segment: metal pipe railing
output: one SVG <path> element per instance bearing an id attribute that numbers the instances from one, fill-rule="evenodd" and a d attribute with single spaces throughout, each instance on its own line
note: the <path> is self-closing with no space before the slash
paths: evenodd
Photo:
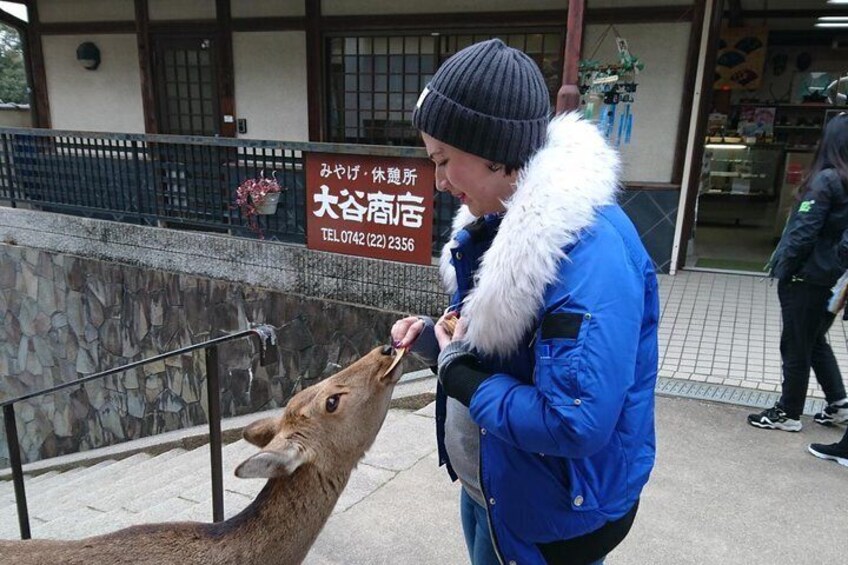
<path id="1" fill-rule="evenodd" d="M 205 350 L 208 385 L 207 387 L 209 416 L 210 452 L 210 460 L 212 488 L 213 521 L 218 522 L 223 520 L 224 513 L 223 502 L 222 446 L 222 438 L 220 416 L 220 387 L 211 384 L 219 381 L 218 360 L 218 350 L 216 345 Z"/>
<path id="2" fill-rule="evenodd" d="M 31 535 L 30 532 L 28 512 L 26 500 L 25 490 L 17 430 L 13 404 L 7 404 L 3 406 L 5 430 L 9 455 L 13 476 L 13 481 L 21 539 L 30 539 Z"/>
<path id="3" fill-rule="evenodd" d="M 271 354 L 276 350 L 276 329 L 272 325 L 263 324 L 254 326 L 248 329 L 169 352 L 84 377 L 80 379 L 0 402 L 4 417 L 5 432 L 9 453 L 21 539 L 30 539 L 31 535 L 20 449 L 15 416 L 14 405 L 19 402 L 36 397 L 69 388 L 153 362 L 199 350 L 205 350 L 207 381 L 207 397 L 209 410 L 210 464 L 212 484 L 213 522 L 221 522 L 224 516 L 223 497 L 222 447 L 219 365 L 218 346 L 222 343 L 252 336 L 259 338 L 260 364 L 264 366 L 272 362 Z"/>

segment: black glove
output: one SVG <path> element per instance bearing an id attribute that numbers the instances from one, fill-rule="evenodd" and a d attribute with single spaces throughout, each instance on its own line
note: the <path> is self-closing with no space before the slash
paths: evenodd
<path id="1" fill-rule="evenodd" d="M 493 375 L 483 369 L 478 358 L 473 352 L 467 341 L 463 340 L 453 341 L 440 352 L 438 359 L 438 378 L 447 395 L 457 400 L 468 407 L 474 394 L 483 381 Z"/>

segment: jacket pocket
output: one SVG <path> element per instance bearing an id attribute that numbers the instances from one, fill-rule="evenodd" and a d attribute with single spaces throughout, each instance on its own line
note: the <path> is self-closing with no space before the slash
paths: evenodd
<path id="1" fill-rule="evenodd" d="M 565 472 L 569 482 L 570 508 L 576 512 L 584 512 L 597 510 L 599 507 L 599 499 L 593 487 L 593 481 L 589 481 L 589 473 L 584 460 L 578 459 L 564 459 Z"/>
<path id="2" fill-rule="evenodd" d="M 596 510 L 600 508 L 606 509 L 618 507 L 628 500 L 629 469 L 626 452 L 619 433 L 614 432 L 608 445 L 595 455 L 586 458 L 564 459 L 565 472 L 569 482 L 569 493 L 571 501 L 571 509 L 576 512 Z"/>
<path id="3" fill-rule="evenodd" d="M 579 406 L 581 391 L 580 375 L 584 368 L 584 357 L 583 352 L 585 340 L 590 328 L 591 315 L 584 312 L 569 311 L 546 314 L 540 325 L 535 346 L 535 384 L 553 406 Z"/>

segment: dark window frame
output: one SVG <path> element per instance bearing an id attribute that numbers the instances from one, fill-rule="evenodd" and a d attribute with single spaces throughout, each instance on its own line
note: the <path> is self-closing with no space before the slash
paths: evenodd
<path id="1" fill-rule="evenodd" d="M 358 30 L 323 33 L 325 93 L 324 107 L 326 112 L 325 139 L 331 142 L 361 143 L 383 145 L 421 145 L 420 138 L 410 123 L 412 109 L 431 73 L 422 56 L 433 54 L 433 72 L 454 52 L 472 43 L 493 37 L 501 37 L 510 45 L 525 51 L 538 62 L 544 62 L 543 72 L 548 83 L 553 108 L 562 75 L 562 58 L 565 41 L 566 26 L 543 26 L 501 27 L 489 29 L 446 29 L 438 31 L 411 29 L 388 32 L 384 30 Z M 392 63 L 400 65 L 401 85 L 392 84 Z M 386 56 L 385 71 L 377 72 L 379 58 Z M 402 43 L 401 52 L 392 52 L 392 41 Z M 407 72 L 409 63 L 418 65 L 411 73 Z M 355 116 L 356 125 L 349 125 L 349 116 Z M 538 49 L 532 45 L 528 53 L 528 42 L 539 43 Z M 348 44 L 357 46 L 351 55 Z M 353 73 L 348 71 L 351 62 Z M 433 45 L 431 54 L 428 43 Z M 347 87 L 355 83 L 353 90 Z M 384 96 L 385 108 L 381 107 Z M 364 61 L 366 68 L 360 69 Z"/>
<path id="2" fill-rule="evenodd" d="M 220 89 L 221 71 L 218 53 L 218 36 L 214 33 L 195 33 L 181 35 L 159 34 L 153 36 L 155 104 L 159 126 L 159 133 L 168 133 L 178 135 L 221 135 L 220 113 Z M 174 61 L 174 72 L 179 67 L 185 70 L 185 80 L 181 80 L 178 74 L 175 81 L 171 81 L 168 75 L 168 66 L 164 58 L 167 54 L 176 56 L 176 52 L 183 53 L 183 62 Z M 193 51 L 198 54 L 207 53 L 208 60 L 204 65 L 208 66 L 209 75 L 205 78 L 201 73 L 199 60 L 189 62 L 188 51 Z M 197 44 L 208 40 L 209 47 L 201 49 L 191 49 Z M 190 70 L 196 70 L 198 74 L 195 81 L 191 80 Z M 176 96 L 171 95 L 169 88 L 172 84 L 176 90 Z M 193 96 L 192 87 L 198 86 L 197 98 Z M 193 121 L 197 119 L 201 120 L 198 128 Z M 177 101 L 177 107 L 172 106 L 173 101 Z M 184 112 L 184 106 L 188 107 L 188 112 Z M 206 91 L 204 85 L 212 89 Z M 211 95 L 210 99 L 205 94 Z"/>

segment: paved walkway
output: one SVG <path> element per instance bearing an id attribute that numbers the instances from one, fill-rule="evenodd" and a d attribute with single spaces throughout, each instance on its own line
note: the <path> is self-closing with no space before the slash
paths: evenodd
<path id="1" fill-rule="evenodd" d="M 727 400 L 734 391 L 739 403 L 758 406 L 772 403 L 780 390 L 781 366 L 779 347 L 781 322 L 776 282 L 761 277 L 688 271 L 684 271 L 675 276 L 660 276 L 660 285 L 662 313 L 660 327 L 660 392 L 671 392 L 669 382 L 681 389 L 680 382 L 713 384 L 714 394 L 704 395 L 705 387 L 698 387 L 690 396 L 703 397 L 715 400 Z M 848 335 L 841 319 L 837 319 L 828 335 L 839 364 L 848 377 Z M 815 379 L 811 377 L 807 413 L 820 410 L 824 396 Z"/>
<path id="2" fill-rule="evenodd" d="M 806 453 L 807 442 L 835 442 L 845 428 L 827 429 L 805 420 L 805 430 L 796 434 L 758 430 L 744 424 L 746 409 L 715 403 L 660 397 L 657 403 L 658 459 L 630 537 L 608 558 L 608 565 L 680 565 L 774 563 L 804 564 L 844 562 L 845 525 L 843 517 L 848 515 L 848 469 L 819 460 Z M 334 512 L 306 560 L 307 565 L 467 564 L 458 513 L 458 488 L 437 465 L 432 404 L 416 412 L 392 410 L 375 443 L 353 475 Z M 211 506 L 208 473 L 208 450 L 204 446 L 188 452 L 178 447 L 154 458 L 141 454 L 115 462 L 104 461 L 90 468 L 43 475 L 29 481 L 34 536 L 70 539 L 102 533 L 133 524 L 177 520 L 209 520 Z M 261 488 L 263 481 L 235 479 L 232 469 L 257 449 L 241 440 L 224 448 L 225 512 L 230 517 L 248 504 Z M 0 480 L 0 538 L 14 538 L 17 530 L 10 485 Z"/>
<path id="3" fill-rule="evenodd" d="M 799 435 L 758 430 L 744 424 L 748 410 L 727 403 L 761 406 L 773 402 L 780 383 L 779 312 L 775 286 L 755 277 L 685 271 L 675 277 L 662 277 L 661 364 L 657 403 L 658 461 L 631 535 L 608 560 L 609 565 L 661 564 L 844 563 L 845 525 L 840 517 L 848 514 L 848 469 L 812 458 L 805 450 L 808 442 L 836 442 L 845 428 L 825 429 L 804 418 L 805 428 Z M 467 563 L 458 520 L 458 488 L 437 468 L 431 405 L 415 413 L 392 410 L 374 447 L 359 467 L 308 559 L 309 564 Z M 150 507 L 142 507 L 139 496 L 118 499 L 133 492 L 120 486 L 111 489 L 115 504 L 83 486 L 83 471 L 77 471 L 77 487 L 55 474 L 31 481 L 34 514 L 42 519 L 33 523 L 35 536 L 78 537 L 126 525 L 170 518 L 204 519 L 210 506 L 207 485 L 198 483 L 197 473 L 204 474 L 208 453 L 184 442 L 162 456 L 183 461 L 185 472 L 166 460 L 174 481 L 158 481 L 165 492 L 147 491 Z M 254 496 L 258 486 L 232 478 L 232 469 L 251 447 L 239 441 L 225 451 L 227 483 L 226 515 L 233 515 Z M 16 528 L 9 483 L 0 486 L 0 537 L 13 537 Z M 101 486 L 112 465 L 120 465 L 119 484 L 135 484 L 128 459 L 90 469 Z M 840 364 L 848 371 L 845 328 L 840 320 L 829 334 Z M 46 487 L 52 482 L 63 492 L 61 513 Z M 137 456 L 141 476 L 150 478 L 149 468 L 159 462 Z M 808 412 L 821 405 L 821 390 L 812 385 Z M 410 381 L 416 393 L 432 389 L 433 379 Z M 719 400 L 725 403 L 709 403 L 691 398 Z"/>
<path id="4" fill-rule="evenodd" d="M 835 442 L 844 429 L 826 429 L 805 420 L 805 429 L 799 434 L 758 430 L 743 423 L 747 411 L 738 407 L 681 399 L 659 398 L 657 408 L 658 462 L 642 499 L 639 513 L 630 536 L 607 560 L 608 565 L 681 565 L 775 563 L 800 564 L 845 563 L 845 517 L 848 513 L 848 469 L 817 459 L 806 453 L 807 442 Z M 410 438 L 406 453 L 428 446 L 417 461 L 367 497 L 331 517 L 306 562 L 311 565 L 340 564 L 384 564 L 467 563 L 458 516 L 458 486 L 451 484 L 443 470 L 438 469 L 432 432 Z M 403 438 L 395 438 L 392 445 L 403 444 Z"/>

